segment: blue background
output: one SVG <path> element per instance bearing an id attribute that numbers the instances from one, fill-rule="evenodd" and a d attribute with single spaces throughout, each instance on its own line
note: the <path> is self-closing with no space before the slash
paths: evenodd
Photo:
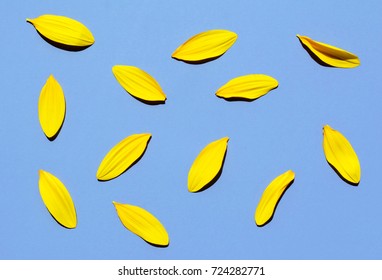
<path id="1" fill-rule="evenodd" d="M 382 258 L 381 153 L 381 128 L 380 55 L 382 18 L 380 1 L 147 1 L 17 1 L 1 1 L 0 104 L 1 154 L 0 185 L 0 259 L 378 259 Z M 25 20 L 43 14 L 63 15 L 82 21 L 92 32 L 97 42 L 82 52 L 67 52 L 47 44 Z M 236 43 L 220 59 L 201 65 L 191 65 L 172 59 L 171 54 L 178 46 L 193 35 L 209 29 L 227 29 L 239 34 Z M 349 186 L 339 178 L 326 162 L 322 148 L 322 128 L 326 123 L 343 133 L 352 144 L 361 162 L 362 176 L 358 187 Z M 95 175 L 99 164 L 111 147 L 130 134 L 152 132 L 152 139 L 143 158 L 123 175 L 109 182 L 97 182 Z M 205 145 L 224 136 L 230 137 L 223 174 L 215 185 L 203 192 L 195 194 L 187 192 L 187 175 L 192 162 Z M 123 227 L 112 204 L 112 200 L 141 206 L 154 214 L 164 225 L 169 233 L 171 242 L 168 248 L 152 247 Z M 63 228 L 54 221 L 42 202 L 38 189 L 38 169 L 49 171 L 63 182 L 71 194 L 77 210 L 78 226 L 74 231 Z M 66 120 L 55 142 L 48 142 L 38 122 L 37 103 L 41 88 L 50 74 L 54 75 L 64 89 L 67 107 Z M 137 101 L 124 91 L 114 78 L 111 69 L 115 64 L 134 65 L 150 73 L 161 85 L 168 98 L 165 105 L 150 106 Z M 215 96 L 215 91 L 231 78 L 252 73 L 271 75 L 279 81 L 279 87 L 255 102 L 228 102 Z M 310 58 L 297 39 L 296 33 L 345 49 L 358 55 L 362 65 L 354 69 L 323 68 Z M 279 204 L 272 222 L 261 228 L 256 227 L 253 216 L 263 190 L 274 178 L 289 169 L 296 173 L 296 179 Z"/>

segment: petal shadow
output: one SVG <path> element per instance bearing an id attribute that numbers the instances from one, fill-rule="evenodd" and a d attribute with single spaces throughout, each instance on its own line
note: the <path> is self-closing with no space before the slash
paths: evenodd
<path id="1" fill-rule="evenodd" d="M 327 162 L 329 165 L 342 180 L 347 183 L 353 186 L 358 186 L 359 184 L 360 183 L 355 183 L 348 180 L 342 176 L 339 172 L 332 164 L 327 161 Z"/>
<path id="2" fill-rule="evenodd" d="M 335 68 L 334 67 L 324 62 L 315 54 L 305 45 L 302 42 L 300 38 L 298 38 L 300 42 L 300 43 L 302 46 L 307 52 L 314 61 L 322 66 L 331 68 Z"/>
<path id="3" fill-rule="evenodd" d="M 213 57 L 201 60 L 195 61 L 190 61 L 177 58 L 173 57 L 172 57 L 173 59 L 187 63 L 187 64 L 196 65 L 204 64 L 215 60 L 219 58 L 225 54 L 224 52 L 223 54 L 222 54 L 218 56 Z"/>
<path id="4" fill-rule="evenodd" d="M 66 110 L 65 113 L 64 118 L 60 127 L 56 133 L 56 134 L 51 137 L 48 137 L 48 136 L 44 134 L 48 140 L 52 142 L 56 139 L 60 132 L 62 128 L 65 121 L 66 115 Z"/>

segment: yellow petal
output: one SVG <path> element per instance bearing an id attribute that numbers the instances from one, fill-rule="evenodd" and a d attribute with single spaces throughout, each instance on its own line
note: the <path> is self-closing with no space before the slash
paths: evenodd
<path id="1" fill-rule="evenodd" d="M 101 163 L 98 169 L 96 176 L 98 180 L 103 181 L 110 180 L 119 176 L 138 161 L 143 155 L 146 149 L 151 136 L 148 132 L 143 134 L 136 134 L 129 136 L 120 142 L 111 149 L 104 158 Z"/>
<path id="2" fill-rule="evenodd" d="M 227 144 L 229 139 L 228 137 L 224 137 L 209 144 L 202 150 L 196 158 L 191 167 L 188 176 L 188 190 L 191 192 L 197 192 L 209 187 L 210 184 L 217 180 L 222 169 L 227 148 Z"/>
<path id="3" fill-rule="evenodd" d="M 62 89 L 60 85 L 52 75 L 50 75 L 42 89 L 40 95 L 38 105 L 38 111 L 40 124 L 44 133 L 48 139 L 53 140 L 58 134 L 63 124 L 65 117 L 66 107 L 64 94 Z"/>
<path id="4" fill-rule="evenodd" d="M 153 245 L 164 247 L 169 246 L 169 237 L 167 231 L 157 218 L 143 208 L 137 206 L 126 204 L 122 204 L 117 202 L 113 202 L 116 209 L 118 215 L 123 225 L 129 230 L 140 237 L 147 242 Z"/>
<path id="5" fill-rule="evenodd" d="M 279 86 L 277 80 L 269 76 L 261 74 L 251 74 L 249 75 L 241 76 L 231 80 L 216 91 L 216 96 L 224 98 L 228 100 L 242 100 L 240 99 L 249 100 L 253 100 L 258 98 L 266 94 L 271 90 Z"/>
<path id="6" fill-rule="evenodd" d="M 356 154 L 348 140 L 339 132 L 335 130 L 328 125 L 323 126 L 323 147 L 326 159 L 328 162 L 338 173 L 344 180 L 353 185 L 358 185 L 360 181 L 361 173 L 360 163 Z"/>
<path id="7" fill-rule="evenodd" d="M 192 37 L 180 46 L 173 52 L 172 56 L 173 58 L 187 62 L 200 62 L 212 60 L 221 56 L 233 45 L 237 38 L 237 34 L 233 32 L 226 30 L 210 30 L 198 34 Z"/>
<path id="8" fill-rule="evenodd" d="M 92 34 L 86 26 L 79 22 L 73 19 L 63 16 L 55 15 L 51 15 L 42 15 L 34 19 L 27 19 L 27 22 L 31 23 L 36 29 L 39 34 L 47 41 L 57 47 L 69 50 L 81 50 L 86 48 L 90 46 L 94 43 L 94 38 Z"/>
<path id="9" fill-rule="evenodd" d="M 112 70 L 117 80 L 124 89 L 134 97 L 144 102 L 153 102 L 153 104 L 160 103 L 164 103 L 166 99 L 166 95 L 162 90 L 158 82 L 154 78 L 144 71 L 136 67 L 132 66 L 117 65 L 113 66 Z"/>
<path id="10" fill-rule="evenodd" d="M 356 67 L 360 65 L 360 61 L 356 55 L 345 50 L 320 42 L 315 41 L 310 38 L 306 36 L 297 35 L 300 41 L 312 57 L 319 63 L 321 62 L 325 65 L 342 68 L 352 68 Z"/>
<path id="11" fill-rule="evenodd" d="M 293 182 L 295 175 L 293 171 L 289 170 L 288 171 L 280 175 L 273 180 L 267 187 L 264 191 L 256 209 L 255 216 L 255 221 L 258 226 L 263 226 L 269 222 L 272 218 L 274 214 L 276 208 L 279 201 L 286 190 Z"/>
<path id="12" fill-rule="evenodd" d="M 75 207 L 71 197 L 69 193 L 61 181 L 53 175 L 43 170 L 39 170 L 39 188 L 40 194 L 45 205 L 50 213 L 57 222 L 63 226 L 70 229 L 75 228 L 77 224 L 77 220 Z"/>

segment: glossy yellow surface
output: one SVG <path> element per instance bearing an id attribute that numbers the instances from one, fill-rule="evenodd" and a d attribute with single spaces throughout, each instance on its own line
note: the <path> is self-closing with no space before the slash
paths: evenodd
<path id="1" fill-rule="evenodd" d="M 31 23 L 40 34 L 44 37 L 56 43 L 65 45 L 69 46 L 80 47 L 87 47 L 91 45 L 95 42 L 93 35 L 87 27 L 78 21 L 64 16 L 45 14 L 47 15 L 42 15 L 34 19 L 27 19 L 27 22 Z"/>
<path id="2" fill-rule="evenodd" d="M 137 134 L 131 135 L 124 139 L 112 148 L 106 155 L 102 161 L 98 169 L 96 176 L 98 180 L 103 181 L 114 179 L 120 175 L 141 158 L 146 149 L 146 148 L 151 137 L 151 134 L 147 133 Z"/>
<path id="3" fill-rule="evenodd" d="M 181 45 L 173 52 L 172 57 L 176 59 L 181 60 L 188 62 L 196 62 L 216 58 L 222 55 L 233 45 L 237 38 L 237 34 L 231 31 L 225 30 L 210 30 L 198 34 L 192 37 Z"/>
<path id="4" fill-rule="evenodd" d="M 326 64 L 330 66 L 342 68 L 352 68 L 356 67 L 360 65 L 360 61 L 358 57 L 354 54 L 342 49 L 320 42 L 313 40 L 306 36 L 297 35 L 303 45 L 305 45 L 313 54 L 317 56 L 317 58 Z"/>
<path id="5" fill-rule="evenodd" d="M 113 74 L 114 72 L 115 77 L 120 84 L 128 93 L 137 98 L 141 100 L 152 102 L 163 102 L 166 100 L 166 96 L 158 82 L 154 78 L 144 71 L 137 67 L 134 66 L 116 65 L 112 69 Z"/>
<path id="6" fill-rule="evenodd" d="M 188 178 L 188 190 L 191 192 L 197 192 L 201 190 L 214 180 L 221 170 L 223 164 L 229 138 L 228 137 L 224 137 L 209 144 L 201 151 L 194 161 L 189 171 Z"/>
<path id="7" fill-rule="evenodd" d="M 129 230 L 140 237 L 147 242 L 153 245 L 162 246 L 164 247 L 169 245 L 169 237 L 167 231 L 158 219 L 146 210 L 140 207 L 128 204 L 122 204 L 117 202 L 113 202 L 116 209 L 118 215 L 123 225 Z"/>
<path id="8" fill-rule="evenodd" d="M 359 160 L 353 148 L 348 140 L 338 131 L 332 128 L 328 125 L 323 126 L 323 147 L 326 159 L 328 163 L 332 165 L 345 180 L 353 184 L 358 185 L 360 181 L 361 175 L 361 169 Z"/>
<path id="9" fill-rule="evenodd" d="M 294 181 L 295 175 L 293 171 L 289 170 L 288 171 L 280 175 L 273 180 L 267 187 L 264 191 L 256 209 L 255 216 L 255 221 L 258 226 L 262 226 L 268 223 L 272 218 L 274 214 L 277 204 L 289 185 Z"/>
<path id="10" fill-rule="evenodd" d="M 242 99 L 253 100 L 258 98 L 266 94 L 271 90 L 278 86 L 278 81 L 275 79 L 269 76 L 261 74 L 252 74 L 238 77 L 231 80 L 220 88 L 218 90 L 216 93 L 217 96 L 227 99 L 236 99 L 234 98 Z"/>
<path id="11" fill-rule="evenodd" d="M 75 207 L 71 197 L 69 193 L 61 181 L 53 175 L 48 172 L 43 170 L 39 170 L 39 188 L 40 194 L 44 203 L 46 207 L 50 213 L 58 223 L 67 228 L 72 229 L 76 227 L 77 223 L 77 219 Z"/>
<path id="12" fill-rule="evenodd" d="M 38 105 L 38 112 L 40 124 L 44 133 L 48 138 L 52 140 L 58 133 L 65 119 L 66 105 L 64 94 L 62 89 L 60 85 L 54 77 L 50 75 L 42 89 L 40 95 Z"/>

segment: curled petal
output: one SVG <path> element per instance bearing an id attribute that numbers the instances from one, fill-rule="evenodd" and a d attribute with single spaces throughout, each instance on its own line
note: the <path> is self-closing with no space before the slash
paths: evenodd
<path id="1" fill-rule="evenodd" d="M 240 99 L 249 100 L 254 100 L 268 93 L 269 91 L 278 87 L 278 81 L 275 79 L 269 76 L 261 74 L 251 74 L 249 75 L 241 76 L 233 79 L 218 89 L 216 93 L 217 96 L 228 100 L 242 100 Z"/>
<path id="2" fill-rule="evenodd" d="M 144 71 L 139 68 L 133 66 L 115 65 L 112 69 L 116 79 L 125 90 L 134 97 L 141 101 L 145 103 L 153 104 L 157 104 L 164 103 L 166 99 L 166 96 L 158 82 L 154 78 Z"/>
<path id="3" fill-rule="evenodd" d="M 318 42 L 306 36 L 297 35 L 297 36 L 304 47 L 312 57 L 314 59 L 319 63 L 328 66 L 343 68 L 352 68 L 356 67 L 360 65 L 360 61 L 358 57 L 354 54 L 342 49 L 320 42 Z"/>
<path id="4" fill-rule="evenodd" d="M 147 242 L 155 246 L 163 247 L 167 247 L 169 244 L 169 237 L 167 231 L 158 219 L 146 210 L 140 207 L 132 205 L 126 204 L 122 204 L 117 202 L 113 202 L 120 220 L 125 227 L 132 232 Z"/>
<path id="5" fill-rule="evenodd" d="M 54 77 L 50 75 L 42 89 L 40 95 L 38 105 L 38 112 L 40 124 L 44 133 L 49 140 L 54 140 L 58 134 L 63 124 L 65 118 L 66 108 L 66 104 L 64 94 L 62 89 L 60 85 Z"/>
<path id="6" fill-rule="evenodd" d="M 269 222 L 270 222 L 273 216 L 278 203 L 282 196 L 289 186 L 293 183 L 295 176 L 294 172 L 290 170 L 280 175 L 273 180 L 267 187 L 264 191 L 256 209 L 255 216 L 255 221 L 258 226 L 263 226 Z"/>
<path id="7" fill-rule="evenodd" d="M 331 166 L 336 170 L 342 179 L 349 183 L 353 185 L 358 185 L 360 181 L 361 175 L 361 170 L 360 163 L 356 154 L 353 148 L 350 143 L 339 131 L 335 130 L 328 125 L 323 126 L 323 146 L 324 152 L 326 159 Z"/>
<path id="8" fill-rule="evenodd" d="M 63 226 L 70 229 L 75 228 L 77 224 L 77 220 L 75 207 L 71 197 L 69 193 L 61 181 L 53 175 L 43 170 L 39 170 L 39 188 L 40 194 L 45 205 L 50 213 L 57 222 Z"/>
<path id="9" fill-rule="evenodd" d="M 201 151 L 194 161 L 190 169 L 188 176 L 188 190 L 191 192 L 198 192 L 207 188 L 212 184 L 218 179 L 223 166 L 224 161 L 227 148 L 227 144 L 229 140 L 229 137 L 224 137 L 209 144 Z"/>
<path id="10" fill-rule="evenodd" d="M 172 57 L 179 60 L 192 63 L 201 63 L 215 59 L 222 55 L 233 45 L 237 38 L 237 34 L 231 31 L 225 30 L 210 30 L 198 34 L 192 37 L 180 46 L 173 52 Z"/>
<path id="11" fill-rule="evenodd" d="M 77 51 L 82 50 L 92 45 L 95 41 L 93 35 L 87 27 L 81 23 L 73 19 L 64 16 L 54 15 L 48 15 L 42 15 L 34 19 L 27 19 L 27 22 L 31 23 L 35 28 L 40 35 L 48 42 L 53 45 L 59 48 L 71 51 Z"/>
<path id="12" fill-rule="evenodd" d="M 102 161 L 99 167 L 96 175 L 97 179 L 101 181 L 105 181 L 113 179 L 119 176 L 138 161 L 143 155 L 147 147 L 148 143 L 151 138 L 151 134 L 147 133 L 141 134 L 136 134 L 129 136 L 120 142 L 111 149 L 106 155 Z"/>

